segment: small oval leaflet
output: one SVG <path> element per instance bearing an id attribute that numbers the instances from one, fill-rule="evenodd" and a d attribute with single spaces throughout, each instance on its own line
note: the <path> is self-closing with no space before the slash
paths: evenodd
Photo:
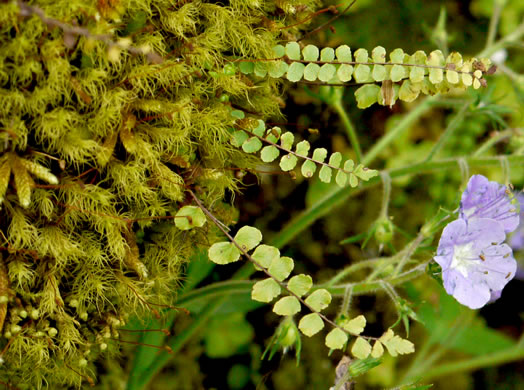
<path id="1" fill-rule="evenodd" d="M 281 288 L 275 280 L 271 278 L 269 278 L 256 282 L 253 286 L 251 295 L 252 299 L 257 301 L 266 303 L 270 302 L 281 293 Z"/>
<path id="2" fill-rule="evenodd" d="M 314 310 L 319 312 L 326 308 L 330 303 L 332 298 L 330 293 L 325 289 L 318 289 L 306 298 L 305 302 Z"/>
<path id="3" fill-rule="evenodd" d="M 371 352 L 371 346 L 368 341 L 361 337 L 358 337 L 355 342 L 351 350 L 352 354 L 357 358 L 360 359 L 364 359 L 368 357 Z"/>
<path id="4" fill-rule="evenodd" d="M 280 257 L 280 251 L 276 248 L 268 245 L 262 244 L 256 248 L 251 257 L 256 260 L 258 264 L 265 268 L 268 268 L 274 260 Z"/>
<path id="5" fill-rule="evenodd" d="M 283 316 L 287 316 L 296 314 L 300 311 L 301 307 L 300 303 L 296 297 L 292 296 L 287 296 L 282 298 L 274 304 L 273 311 L 277 314 Z"/>
<path id="6" fill-rule="evenodd" d="M 312 313 L 304 316 L 300 321 L 298 326 L 301 332 L 307 336 L 310 337 L 314 335 L 324 328 L 324 323 L 321 317 L 316 313 Z"/>
<path id="7" fill-rule="evenodd" d="M 292 277 L 289 281 L 287 286 L 289 290 L 295 294 L 300 297 L 307 293 L 311 288 L 313 284 L 311 276 L 303 274 L 299 274 L 301 275 L 296 275 Z"/>
<path id="8" fill-rule="evenodd" d="M 330 348 L 331 349 L 342 349 L 347 341 L 348 337 L 346 333 L 340 329 L 338 328 L 334 328 L 336 329 L 331 330 L 326 337 L 325 342 L 326 346 Z"/>
<path id="9" fill-rule="evenodd" d="M 257 229 L 253 227 L 249 226 L 245 226 L 239 229 L 234 238 L 234 239 L 245 251 L 249 251 L 255 247 L 261 242 L 262 238 L 262 233 Z"/>
<path id="10" fill-rule="evenodd" d="M 228 264 L 239 260 L 240 256 L 240 252 L 238 248 L 233 244 L 229 242 L 220 242 L 214 244 L 209 248 L 208 252 L 208 256 L 210 260 L 217 264 Z"/>
<path id="11" fill-rule="evenodd" d="M 283 256 L 285 257 L 275 258 L 273 259 L 269 268 L 268 272 L 275 277 L 278 281 L 282 281 L 286 279 L 294 268 L 294 263 L 292 258 Z"/>
<path id="12" fill-rule="evenodd" d="M 206 223 L 206 218 L 203 212 L 199 207 L 195 206 L 184 206 L 176 213 L 175 218 L 175 224 L 179 229 L 183 230 L 187 230 L 191 229 L 195 227 L 201 227 Z"/>

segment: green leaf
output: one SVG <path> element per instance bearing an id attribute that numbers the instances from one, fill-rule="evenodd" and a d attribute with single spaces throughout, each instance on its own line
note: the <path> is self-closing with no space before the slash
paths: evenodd
<path id="1" fill-rule="evenodd" d="M 276 126 L 269 129 L 267 131 L 266 136 L 265 138 L 270 142 L 277 143 L 278 139 L 279 140 L 282 133 L 280 127 Z"/>
<path id="2" fill-rule="evenodd" d="M 368 107 L 377 102 L 378 96 L 380 92 L 380 87 L 374 84 L 368 84 L 361 87 L 355 91 L 355 95 L 357 102 L 357 107 L 363 109 Z"/>
<path id="3" fill-rule="evenodd" d="M 330 331 L 326 337 L 325 342 L 326 346 L 330 348 L 331 349 L 342 349 L 347 341 L 348 337 L 346 333 L 340 329 L 338 328 L 334 328 L 334 329 Z"/>
<path id="4" fill-rule="evenodd" d="M 369 81 L 372 80 L 370 76 L 370 66 L 366 65 L 360 65 L 360 64 L 355 66 L 355 69 L 353 75 L 354 78 L 357 83 L 364 83 Z"/>
<path id="5" fill-rule="evenodd" d="M 402 84 L 399 90 L 399 99 L 403 101 L 409 102 L 413 101 L 419 96 L 421 88 L 420 89 L 420 84 L 415 84 L 410 81 L 412 80 L 405 80 Z"/>
<path id="6" fill-rule="evenodd" d="M 348 159 L 344 164 L 343 168 L 346 172 L 350 172 L 353 171 L 354 167 L 354 161 L 350 159 Z"/>
<path id="7" fill-rule="evenodd" d="M 305 65 L 301 63 L 297 62 L 293 62 L 289 67 L 286 76 L 289 81 L 296 82 L 300 81 L 302 79 L 305 68 Z"/>
<path id="8" fill-rule="evenodd" d="M 336 73 L 336 69 L 335 65 L 331 64 L 326 64 L 322 65 L 318 73 L 318 79 L 323 82 L 327 82 L 331 80 L 335 74 Z"/>
<path id="9" fill-rule="evenodd" d="M 376 46 L 372 51 L 372 56 L 373 62 L 386 62 L 386 50 L 385 48 L 381 46 Z"/>
<path id="10" fill-rule="evenodd" d="M 298 43 L 296 42 L 288 42 L 285 47 L 285 51 L 288 58 L 292 60 L 300 60 L 300 47 Z"/>
<path id="11" fill-rule="evenodd" d="M 371 346 L 368 341 L 362 338 L 363 337 L 358 337 L 355 342 L 351 350 L 352 354 L 359 359 L 364 359 L 368 357 L 371 352 Z"/>
<path id="12" fill-rule="evenodd" d="M 348 179 L 348 175 L 344 172 L 339 170 L 337 173 L 335 180 L 338 186 L 340 187 L 344 187 L 347 183 Z"/>
<path id="13" fill-rule="evenodd" d="M 297 157 L 294 155 L 290 153 L 282 157 L 279 165 L 283 172 L 284 171 L 289 171 L 295 168 L 295 167 L 297 163 Z"/>
<path id="14" fill-rule="evenodd" d="M 366 324 L 366 320 L 364 316 L 363 315 L 359 315 L 353 319 L 348 321 L 343 324 L 342 323 L 342 327 L 350 333 L 354 335 L 358 335 L 362 333 L 364 329 Z"/>
<path id="15" fill-rule="evenodd" d="M 272 145 L 268 145 L 270 146 L 265 146 L 261 151 L 261 158 L 263 162 L 271 162 L 275 160 L 279 155 L 279 151 L 278 148 Z"/>
<path id="16" fill-rule="evenodd" d="M 330 62 L 334 60 L 335 56 L 335 52 L 334 52 L 333 48 L 327 47 L 321 50 L 320 58 L 322 58 L 320 60 L 324 62 Z"/>
<path id="17" fill-rule="evenodd" d="M 385 66 L 381 65 L 374 65 L 373 68 L 371 76 L 375 81 L 382 81 L 386 79 L 387 77 L 387 71 Z"/>
<path id="18" fill-rule="evenodd" d="M 287 132 L 282 135 L 280 140 L 282 148 L 286 149 L 287 150 L 291 150 L 294 140 L 294 136 L 291 132 Z"/>
<path id="19" fill-rule="evenodd" d="M 279 58 L 283 57 L 286 53 L 286 48 L 283 48 L 285 47 L 281 45 L 277 45 L 272 48 L 273 52 L 275 58 Z"/>
<path id="20" fill-rule="evenodd" d="M 361 164 L 360 164 L 354 169 L 353 173 L 357 176 L 362 180 L 367 181 L 371 178 L 376 176 L 380 173 L 376 170 L 370 169 L 365 167 Z"/>
<path id="21" fill-rule="evenodd" d="M 268 64 L 268 73 L 270 77 L 275 78 L 280 78 L 284 76 L 288 70 L 289 68 L 288 64 L 283 61 L 279 60 Z"/>
<path id="22" fill-rule="evenodd" d="M 233 133 L 232 136 L 231 142 L 233 146 L 238 147 L 242 146 L 242 145 L 249 137 L 249 135 L 245 132 L 242 130 L 238 130 Z"/>
<path id="23" fill-rule="evenodd" d="M 305 67 L 304 72 L 304 79 L 308 81 L 315 81 L 317 78 L 320 70 L 320 66 L 314 63 L 310 63 Z"/>
<path id="24" fill-rule="evenodd" d="M 301 274 L 292 277 L 289 281 L 287 285 L 288 289 L 295 294 L 300 297 L 307 293 L 311 288 L 313 284 L 311 276 L 303 274 Z"/>
<path id="25" fill-rule="evenodd" d="M 271 265 L 274 260 L 280 257 L 280 252 L 277 248 L 268 245 L 262 244 L 256 248 L 252 255 L 252 258 L 257 261 L 258 264 L 265 268 L 267 268 Z"/>
<path id="26" fill-rule="evenodd" d="M 293 296 L 286 296 L 277 301 L 273 307 L 273 311 L 277 314 L 283 316 L 288 316 L 293 315 L 297 313 L 301 310 L 301 305 L 297 298 Z"/>
<path id="27" fill-rule="evenodd" d="M 264 77 L 267 75 L 268 69 L 268 65 L 266 62 L 262 62 L 260 61 L 255 63 L 254 72 L 256 76 L 260 77 Z"/>
<path id="28" fill-rule="evenodd" d="M 459 83 L 459 75 L 456 71 L 452 70 L 447 70 L 446 73 L 446 77 L 447 81 L 451 84 L 455 84 Z"/>
<path id="29" fill-rule="evenodd" d="M 399 48 L 395 48 L 390 54 L 390 58 L 391 62 L 396 63 L 403 64 L 404 62 L 405 55 L 403 50 Z"/>
<path id="30" fill-rule="evenodd" d="M 390 77 L 391 81 L 396 82 L 397 82 L 409 76 L 405 66 L 399 65 L 393 65 L 390 72 Z"/>
<path id="31" fill-rule="evenodd" d="M 312 159 L 319 163 L 325 162 L 324 161 L 327 155 L 327 150 L 324 148 L 316 148 L 313 153 Z"/>
<path id="32" fill-rule="evenodd" d="M 258 151 L 262 148 L 262 143 L 259 138 L 254 136 L 255 137 L 251 137 L 242 144 L 242 148 L 244 152 L 249 153 L 254 153 Z"/>
<path id="33" fill-rule="evenodd" d="M 252 299 L 257 301 L 266 303 L 270 302 L 281 293 L 281 288 L 275 280 L 271 278 L 269 278 L 256 282 L 253 286 L 251 295 Z"/>
<path id="34" fill-rule="evenodd" d="M 342 82 L 347 82 L 351 80 L 353 72 L 353 66 L 348 64 L 343 64 L 341 65 L 340 65 L 337 71 L 337 76 L 340 80 Z"/>
<path id="35" fill-rule="evenodd" d="M 230 114 L 233 117 L 237 119 L 244 119 L 245 115 L 243 111 L 239 110 L 232 110 Z"/>
<path id="36" fill-rule="evenodd" d="M 262 238 L 262 233 L 257 229 L 253 227 L 249 226 L 244 226 L 239 229 L 234 238 L 235 242 L 242 247 L 243 250 L 248 251 L 255 247 L 261 242 Z"/>
<path id="37" fill-rule="evenodd" d="M 319 312 L 326 308 L 330 303 L 332 299 L 331 294 L 325 289 L 318 289 L 308 296 L 305 301 L 313 310 Z"/>
<path id="38" fill-rule="evenodd" d="M 352 188 L 354 188 L 358 186 L 358 180 L 357 176 L 354 173 L 350 173 L 349 176 L 349 183 Z"/>
<path id="39" fill-rule="evenodd" d="M 332 170 L 330 167 L 323 165 L 320 170 L 319 173 L 319 180 L 325 183 L 330 183 L 331 181 Z"/>
<path id="40" fill-rule="evenodd" d="M 346 45 L 341 45 L 336 49 L 336 53 L 337 61 L 342 62 L 352 62 L 352 58 L 351 51 L 350 47 Z"/>
<path id="41" fill-rule="evenodd" d="M 242 72 L 244 74 L 250 74 L 254 72 L 255 64 L 252 62 L 243 61 L 238 64 L 238 65 L 240 72 Z"/>
<path id="42" fill-rule="evenodd" d="M 285 257 L 274 258 L 272 261 L 268 271 L 274 278 L 281 282 L 286 279 L 294 268 L 294 263 L 292 258 L 283 256 Z"/>
<path id="43" fill-rule="evenodd" d="M 311 178 L 314 174 L 316 170 L 316 165 L 313 161 L 309 160 L 307 160 L 302 164 L 301 171 L 302 175 L 307 178 Z"/>
<path id="44" fill-rule="evenodd" d="M 300 321 L 298 326 L 301 332 L 306 336 L 310 337 L 322 330 L 324 326 L 324 323 L 321 317 L 316 313 L 312 313 L 302 317 Z"/>
<path id="45" fill-rule="evenodd" d="M 409 77 L 411 82 L 416 83 L 423 81 L 425 73 L 425 69 L 420 67 L 412 67 L 410 71 L 410 73 Z"/>
<path id="46" fill-rule="evenodd" d="M 386 346 L 391 356 L 395 357 L 399 354 L 408 354 L 414 352 L 414 345 L 408 340 L 403 339 L 397 335 L 394 335 L 393 329 L 389 328 L 379 339 L 382 344 Z"/>
<path id="47" fill-rule="evenodd" d="M 330 166 L 335 168 L 339 168 L 340 164 L 342 160 L 342 156 L 340 152 L 334 152 L 330 157 L 329 162 L 328 162 Z"/>
<path id="48" fill-rule="evenodd" d="M 355 60 L 355 62 L 366 63 L 368 62 L 368 52 L 366 49 L 360 48 L 361 49 L 357 49 L 354 54 Z"/>
<path id="49" fill-rule="evenodd" d="M 374 344 L 371 352 L 371 356 L 374 358 L 378 358 L 382 356 L 384 352 L 384 350 L 383 346 L 381 342 L 377 340 Z"/>
<path id="50" fill-rule="evenodd" d="M 319 51 L 318 47 L 315 46 L 310 44 L 305 47 L 302 51 L 303 59 L 306 61 L 317 61 L 319 56 Z"/>
<path id="51" fill-rule="evenodd" d="M 175 223 L 176 227 L 182 230 L 188 230 L 194 227 L 200 227 L 204 225 L 206 221 L 205 215 L 199 207 L 195 206 L 184 206 L 176 213 L 175 218 Z"/>
<path id="52" fill-rule="evenodd" d="M 429 81 L 433 84 L 437 84 L 442 82 L 443 80 L 443 71 L 442 69 L 438 69 L 433 68 L 429 69 Z"/>
<path id="53" fill-rule="evenodd" d="M 220 242 L 214 244 L 209 248 L 208 252 L 208 256 L 210 260 L 217 264 L 228 264 L 239 260 L 240 256 L 240 252 L 238 248 L 233 244 L 229 242 Z"/>
<path id="54" fill-rule="evenodd" d="M 305 140 L 300 142 L 296 145 L 296 154 L 300 156 L 307 157 L 310 147 L 310 145 L 308 141 Z"/>
<path id="55" fill-rule="evenodd" d="M 263 137 L 265 132 L 266 126 L 265 128 L 265 123 L 263 120 L 259 119 L 257 121 L 257 125 L 252 131 L 254 134 L 260 137 Z"/>

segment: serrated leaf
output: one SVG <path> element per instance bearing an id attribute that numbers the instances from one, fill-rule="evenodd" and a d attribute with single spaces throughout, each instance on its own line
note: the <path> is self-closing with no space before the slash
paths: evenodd
<path id="1" fill-rule="evenodd" d="M 322 65 L 318 73 L 318 79 L 323 82 L 327 82 L 331 80 L 335 74 L 336 73 L 336 69 L 335 65 L 331 64 L 326 64 Z"/>
<path id="2" fill-rule="evenodd" d="M 256 247 L 260 243 L 262 239 L 262 235 L 261 231 L 256 228 L 249 226 L 244 226 L 239 229 L 234 238 L 235 241 L 243 250 L 248 251 Z"/>
<path id="3" fill-rule="evenodd" d="M 242 144 L 242 148 L 244 152 L 249 153 L 254 153 L 258 151 L 262 148 L 262 144 L 261 140 L 257 137 L 254 136 L 249 138 Z"/>
<path id="4" fill-rule="evenodd" d="M 318 289 L 308 296 L 305 301 L 313 310 L 319 312 L 326 308 L 330 303 L 332 299 L 331 294 L 325 289 Z"/>
<path id="5" fill-rule="evenodd" d="M 294 136 L 291 132 L 287 132 L 282 135 L 280 140 L 282 148 L 289 150 L 291 149 L 294 141 Z"/>
<path id="6" fill-rule="evenodd" d="M 383 346 L 381 342 L 377 340 L 374 344 L 371 352 L 371 356 L 374 358 L 378 358 L 382 356 L 384 352 L 384 350 Z"/>
<path id="7" fill-rule="evenodd" d="M 285 47 L 285 52 L 288 58 L 292 60 L 300 60 L 300 47 L 298 43 L 296 42 L 288 42 Z"/>
<path id="8" fill-rule="evenodd" d="M 279 281 L 281 282 L 286 279 L 294 268 L 294 263 L 292 258 L 283 256 L 285 257 L 274 258 L 271 263 L 270 268 L 269 266 L 268 272 Z"/>
<path id="9" fill-rule="evenodd" d="M 414 352 L 414 344 L 407 340 L 403 339 L 397 335 L 395 335 L 390 338 L 384 339 L 381 337 L 379 340 L 387 347 L 388 351 L 391 356 L 395 357 L 399 354 L 408 354 Z"/>
<path id="10" fill-rule="evenodd" d="M 245 115 L 243 111 L 239 110 L 232 110 L 230 114 L 233 118 L 238 119 L 244 119 Z"/>
<path id="11" fill-rule="evenodd" d="M 297 62 L 293 62 L 289 67 L 286 76 L 289 81 L 293 82 L 297 82 L 301 80 L 303 76 L 305 68 L 305 65 L 301 63 Z"/>
<path id="12" fill-rule="evenodd" d="M 244 142 L 249 138 L 249 136 L 246 132 L 242 130 L 237 130 L 239 131 L 235 131 L 232 135 L 231 144 L 236 147 L 241 147 Z"/>
<path id="13" fill-rule="evenodd" d="M 268 303 L 270 302 L 281 293 L 281 288 L 275 280 L 271 278 L 269 278 L 256 282 L 253 286 L 251 294 L 252 299 L 261 302 Z"/>
<path id="14" fill-rule="evenodd" d="M 355 69 L 353 75 L 354 78 L 357 83 L 364 83 L 369 81 L 372 80 L 370 76 L 371 71 L 370 70 L 370 66 L 366 65 L 360 65 L 360 64 L 355 66 Z"/>
<path id="15" fill-rule="evenodd" d="M 268 64 L 268 73 L 270 77 L 275 78 L 280 78 L 284 76 L 288 70 L 289 68 L 288 64 L 283 61 L 279 60 L 277 61 L 273 61 L 272 63 Z"/>
<path id="16" fill-rule="evenodd" d="M 301 310 L 301 305 L 297 298 L 293 296 L 287 296 L 282 298 L 276 302 L 273 308 L 273 312 L 279 315 L 284 316 L 288 316 L 293 315 L 297 313 Z"/>
<path id="17" fill-rule="evenodd" d="M 307 160 L 302 164 L 301 171 L 302 175 L 307 178 L 311 178 L 314 174 L 316 170 L 316 165 L 313 161 L 309 160 Z"/>
<path id="18" fill-rule="evenodd" d="M 348 179 L 348 175 L 344 172 L 339 170 L 336 175 L 335 180 L 338 186 L 340 187 L 344 187 L 347 183 Z"/>
<path id="19" fill-rule="evenodd" d="M 328 162 L 330 166 L 335 168 L 339 168 L 340 164 L 342 160 L 342 156 L 340 152 L 334 152 L 330 157 Z"/>
<path id="20" fill-rule="evenodd" d="M 325 159 L 327 155 L 327 150 L 324 148 L 316 148 L 315 150 L 314 148 L 312 159 L 320 163 L 324 162 Z"/>
<path id="21" fill-rule="evenodd" d="M 357 102 L 357 107 L 363 109 L 368 107 L 377 102 L 378 96 L 380 92 L 380 87 L 376 85 L 372 84 L 368 84 L 360 87 L 355 91 L 355 95 Z"/>
<path id="22" fill-rule="evenodd" d="M 254 72 L 256 76 L 261 77 L 261 78 L 266 76 L 268 71 L 268 64 L 265 62 L 260 62 L 260 61 L 255 63 Z"/>
<path id="23" fill-rule="evenodd" d="M 283 172 L 284 171 L 289 171 L 295 168 L 296 165 L 298 160 L 296 156 L 292 154 L 288 154 L 282 157 L 279 165 Z"/>
<path id="24" fill-rule="evenodd" d="M 376 176 L 380 173 L 376 170 L 370 169 L 365 167 L 361 164 L 360 164 L 354 169 L 353 173 L 357 176 L 362 180 L 367 181 L 371 178 Z"/>
<path id="25" fill-rule="evenodd" d="M 205 224 L 206 220 L 205 214 L 203 212 L 199 207 L 195 206 L 184 206 L 176 213 L 175 218 L 175 226 L 181 230 L 188 230 L 194 227 L 201 227 Z"/>
<path id="26" fill-rule="evenodd" d="M 310 44 L 305 47 L 302 51 L 303 59 L 306 61 L 317 61 L 319 56 L 319 51 L 318 47 L 315 46 Z"/>
<path id="27" fill-rule="evenodd" d="M 359 315 L 353 319 L 348 321 L 341 326 L 350 333 L 354 335 L 358 335 L 362 333 L 366 325 L 366 320 L 364 316 L 363 315 Z"/>
<path id="28" fill-rule="evenodd" d="M 347 82 L 351 80 L 352 79 L 353 69 L 354 69 L 352 65 L 347 64 L 343 64 L 341 65 L 340 65 L 337 71 L 337 76 L 340 80 L 342 82 Z"/>
<path id="29" fill-rule="evenodd" d="M 352 62 L 352 58 L 351 51 L 350 47 L 346 45 L 340 45 L 336 50 L 336 55 L 337 61 L 342 62 Z"/>
<path id="30" fill-rule="evenodd" d="M 264 121 L 260 119 L 258 119 L 257 122 L 257 126 L 251 130 L 254 134 L 260 137 L 263 137 L 265 132 L 266 127 Z"/>
<path id="31" fill-rule="evenodd" d="M 305 335 L 309 337 L 313 336 L 321 330 L 322 330 L 324 326 L 324 322 L 320 316 L 316 313 L 312 313 L 302 317 L 300 321 L 298 326 L 301 332 Z"/>
<path id="32" fill-rule="evenodd" d="M 283 57 L 286 53 L 286 49 L 281 45 L 277 45 L 272 48 L 273 54 L 275 58 L 279 58 Z"/>
<path id="33" fill-rule="evenodd" d="M 239 69 L 241 73 L 246 74 L 250 74 L 254 72 L 255 64 L 252 62 L 243 61 L 238 64 Z"/>
<path id="34" fill-rule="evenodd" d="M 322 182 L 326 183 L 330 183 L 331 181 L 332 169 L 329 167 L 325 165 L 323 165 L 320 170 L 319 173 L 319 178 Z"/>
<path id="35" fill-rule="evenodd" d="M 275 160 L 279 155 L 279 151 L 278 148 L 272 145 L 268 145 L 270 146 L 265 146 L 261 151 L 261 158 L 263 162 L 271 162 Z"/>
<path id="36" fill-rule="evenodd" d="M 311 288 L 313 284 L 311 276 L 303 274 L 301 274 L 292 277 L 289 281 L 287 285 L 288 289 L 295 294 L 300 297 L 307 293 Z"/>
<path id="37" fill-rule="evenodd" d="M 304 79 L 308 81 L 314 81 L 317 79 L 319 71 L 320 71 L 320 67 L 319 65 L 314 63 L 310 63 L 305 67 L 304 72 Z"/>
<path id="38" fill-rule="evenodd" d="M 333 48 L 328 47 L 321 49 L 320 57 L 320 61 L 326 62 L 330 62 L 334 60 L 335 56 L 335 52 L 334 52 Z"/>
<path id="39" fill-rule="evenodd" d="M 394 335 L 394 333 L 392 329 L 390 328 L 378 339 L 383 343 L 384 343 L 392 339 Z"/>
<path id="40" fill-rule="evenodd" d="M 368 357 L 371 352 L 371 346 L 368 341 L 362 338 L 363 337 L 358 337 L 355 342 L 351 350 L 352 354 L 357 358 L 360 359 L 364 359 Z"/>
<path id="41" fill-rule="evenodd" d="M 228 264 L 239 260 L 240 256 L 240 252 L 238 248 L 233 244 L 229 242 L 220 242 L 214 244 L 209 248 L 208 252 L 208 256 L 210 260 L 217 264 Z"/>
<path id="42" fill-rule="evenodd" d="M 252 254 L 252 258 L 260 265 L 265 268 L 267 268 L 271 265 L 274 260 L 280 257 L 280 252 L 277 248 L 267 245 L 263 244 L 258 246 Z"/>
<path id="43" fill-rule="evenodd" d="M 296 145 L 296 154 L 300 156 L 307 157 L 309 152 L 310 146 L 309 142 L 305 140 L 300 142 Z"/>
<path id="44" fill-rule="evenodd" d="M 329 332 L 326 337 L 325 342 L 326 346 L 331 349 L 342 349 L 349 338 L 345 332 L 338 328 L 335 328 Z"/>

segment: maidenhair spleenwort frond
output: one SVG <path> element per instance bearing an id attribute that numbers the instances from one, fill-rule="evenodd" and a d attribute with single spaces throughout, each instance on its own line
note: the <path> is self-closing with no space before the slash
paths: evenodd
<path id="1" fill-rule="evenodd" d="M 300 159 L 304 160 L 301 167 L 301 172 L 304 177 L 309 178 L 313 176 L 319 166 L 319 178 L 322 182 L 330 183 L 333 176 L 332 172 L 336 170 L 335 181 L 341 188 L 348 184 L 352 187 L 358 186 L 360 180 L 367 181 L 371 178 L 378 175 L 378 171 L 369 169 L 360 164 L 356 166 L 352 159 L 347 159 L 342 165 L 342 155 L 338 152 L 332 153 L 326 163 L 328 152 L 325 148 L 314 148 L 311 158 L 309 153 L 311 148 L 310 143 L 304 140 L 295 145 L 295 151 L 292 150 L 294 143 L 294 135 L 290 132 L 284 132 L 278 127 L 266 129 L 265 122 L 259 119 L 257 120 L 245 119 L 243 111 L 235 110 L 231 113 L 235 120 L 234 126 L 238 130 L 232 129 L 232 137 L 231 141 L 234 146 L 241 147 L 245 153 L 255 153 L 260 152 L 260 158 L 265 162 L 269 163 L 280 157 L 279 167 L 285 172 L 293 170 Z M 280 158 L 281 152 L 286 153 Z"/>
<path id="2" fill-rule="evenodd" d="M 239 229 L 234 237 L 229 234 L 218 221 L 203 205 L 193 192 L 189 191 L 194 200 L 203 211 L 227 237 L 228 241 L 214 243 L 208 250 L 209 259 L 217 264 L 228 264 L 238 261 L 243 255 L 259 270 L 265 273 L 268 277 L 254 284 L 252 290 L 252 299 L 260 302 L 269 303 L 281 295 L 284 290 L 287 294 L 277 300 L 273 307 L 275 313 L 282 316 L 293 316 L 299 313 L 304 305 L 311 312 L 300 319 L 298 327 L 303 334 L 310 337 L 322 330 L 327 322 L 334 328 L 326 335 L 325 344 L 331 349 L 345 349 L 350 336 L 356 338 L 351 349 L 352 354 L 359 359 L 364 359 L 369 356 L 377 358 L 383 355 L 385 346 L 391 355 L 406 354 L 414 352 L 414 345 L 409 341 L 396 336 L 390 328 L 379 338 L 370 337 L 361 335 L 366 324 L 365 316 L 360 315 L 352 319 L 344 318 L 336 322 L 331 320 L 321 313 L 331 303 L 332 295 L 325 289 L 313 289 L 313 281 L 309 275 L 302 274 L 289 277 L 294 267 L 294 262 L 292 258 L 280 255 L 279 249 L 269 245 L 261 244 L 263 234 L 257 229 L 250 226 L 245 226 Z M 373 347 L 369 342 L 374 341 Z"/>
<path id="3" fill-rule="evenodd" d="M 285 78 L 292 82 L 306 81 L 342 85 L 352 80 L 358 84 L 367 84 L 356 90 L 355 95 L 359 108 L 365 108 L 375 103 L 392 106 L 397 99 L 409 102 L 415 100 L 420 94 L 431 95 L 438 93 L 446 93 L 452 90 L 463 90 L 471 86 L 476 89 L 487 85 L 483 75 L 493 73 L 496 69 L 489 59 L 463 59 L 460 53 L 452 52 L 446 58 L 440 50 L 434 50 L 428 55 L 420 49 L 410 56 L 398 47 L 389 54 L 390 61 L 386 61 L 386 51 L 381 45 L 374 48 L 369 56 L 368 50 L 361 48 L 356 50 L 353 55 L 348 45 L 342 45 L 335 49 L 329 47 L 321 49 L 313 45 L 308 45 L 301 49 L 297 42 L 288 42 L 286 46 L 278 45 L 273 48 L 274 58 L 266 60 L 262 59 L 252 60 L 241 59 L 234 62 L 240 72 L 261 77 Z"/>

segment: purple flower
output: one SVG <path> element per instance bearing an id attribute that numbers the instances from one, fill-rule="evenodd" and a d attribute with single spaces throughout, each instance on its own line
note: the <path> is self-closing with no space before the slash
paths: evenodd
<path id="1" fill-rule="evenodd" d="M 520 205 L 520 223 L 515 231 L 509 240 L 509 244 L 515 251 L 519 250 L 524 249 L 524 193 L 520 193 L 517 197 Z"/>
<path id="2" fill-rule="evenodd" d="M 439 244 L 435 260 L 442 268 L 442 275 L 445 290 L 462 304 L 474 309 L 484 306 L 490 299 L 493 292 L 501 291 L 508 282 L 514 277 L 517 266 L 510 247 L 506 244 L 502 243 L 505 239 L 505 232 L 503 226 L 497 220 L 486 218 L 474 218 L 467 221 L 459 219 L 450 223 L 444 229 Z"/>
<path id="3" fill-rule="evenodd" d="M 506 233 L 514 231 L 517 227 L 519 223 L 519 216 L 515 202 L 513 202 L 509 192 L 504 185 L 489 180 L 485 177 L 481 175 L 473 175 L 470 179 L 461 199 L 460 212 L 460 217 L 468 222 L 475 218 L 487 218 L 495 220 L 501 223 Z"/>

